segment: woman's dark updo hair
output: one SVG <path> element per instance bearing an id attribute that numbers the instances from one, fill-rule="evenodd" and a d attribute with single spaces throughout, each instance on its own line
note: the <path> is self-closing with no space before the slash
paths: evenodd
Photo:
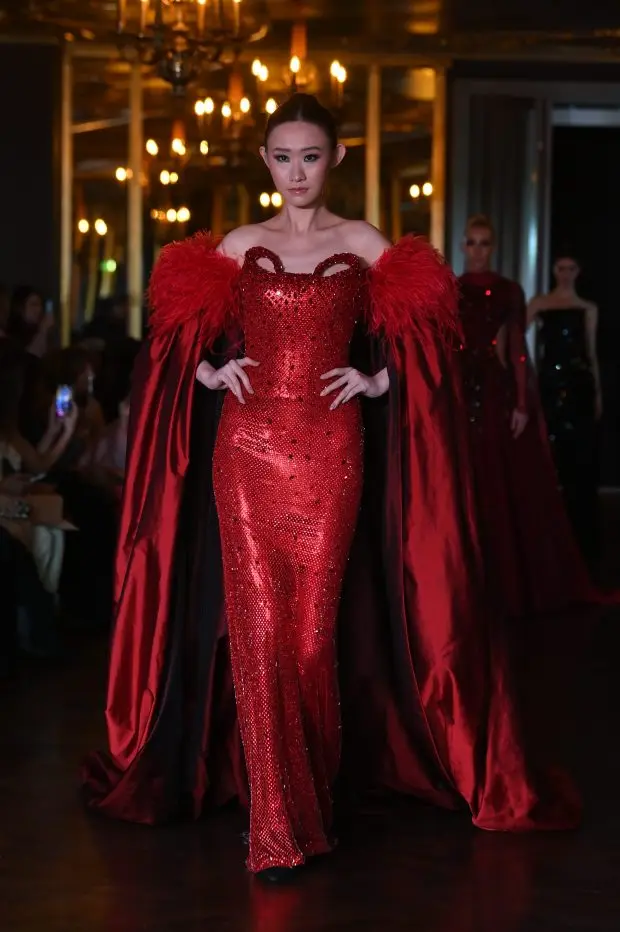
<path id="1" fill-rule="evenodd" d="M 315 96 L 302 93 L 295 93 L 269 116 L 266 126 L 264 144 L 267 149 L 269 138 L 274 129 L 283 124 L 291 122 L 304 122 L 318 126 L 325 132 L 332 149 L 336 149 L 338 142 L 338 134 L 336 122 L 330 111 L 321 104 Z"/>

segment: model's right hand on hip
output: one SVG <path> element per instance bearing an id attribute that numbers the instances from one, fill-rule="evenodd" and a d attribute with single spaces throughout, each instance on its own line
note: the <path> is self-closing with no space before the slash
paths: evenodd
<path id="1" fill-rule="evenodd" d="M 229 389 L 235 396 L 240 403 L 245 404 L 243 392 L 244 387 L 249 394 L 254 394 L 248 375 L 244 370 L 249 366 L 259 366 L 258 362 L 247 357 L 237 360 L 232 360 L 220 368 L 215 370 L 208 362 L 201 362 L 196 371 L 196 379 L 207 388 L 212 390 Z"/>

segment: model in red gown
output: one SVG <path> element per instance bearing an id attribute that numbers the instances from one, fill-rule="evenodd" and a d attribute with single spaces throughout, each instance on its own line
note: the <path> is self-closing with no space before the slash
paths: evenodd
<path id="1" fill-rule="evenodd" d="M 559 785 L 540 793 L 526 765 L 504 654 L 494 640 L 482 595 L 467 446 L 467 425 L 459 381 L 455 280 L 449 269 L 425 241 L 408 236 L 367 270 L 355 255 L 333 256 L 310 274 L 287 274 L 277 256 L 262 249 L 250 249 L 242 266 L 215 251 L 213 240 L 204 235 L 164 249 L 151 281 L 152 333 L 139 358 L 132 399 L 129 452 L 117 570 L 117 606 L 107 703 L 109 752 L 90 755 L 84 767 L 84 790 L 89 806 L 107 815 L 151 824 L 186 814 L 196 817 L 209 805 L 237 797 L 251 805 L 249 869 L 295 865 L 330 847 L 334 780 L 349 789 L 396 789 L 448 807 L 468 806 L 478 827 L 496 830 L 570 827 L 579 819 L 579 803 Z M 228 395 L 220 419 L 218 393 L 195 387 L 195 370 L 205 353 L 235 353 L 240 333 L 261 367 L 252 371 L 254 393 L 243 406 Z M 389 396 L 331 409 L 315 388 L 322 371 L 349 362 L 372 370 L 388 364 Z"/>
<path id="2" fill-rule="evenodd" d="M 321 374 L 349 365 L 349 348 L 360 307 L 358 299 L 363 272 L 357 256 L 335 256 L 320 265 L 313 274 L 286 274 L 278 257 L 257 246 L 246 254 L 239 285 L 243 299 L 242 321 L 246 355 L 261 362 L 252 375 L 252 392 L 244 406 L 230 393 L 224 403 L 213 460 L 213 482 L 220 527 L 231 660 L 251 796 L 249 870 L 260 871 L 276 865 L 294 866 L 329 849 L 328 829 L 332 822 L 331 795 L 338 771 L 340 746 L 340 723 L 336 659 L 336 619 L 344 573 L 355 530 L 363 482 L 362 418 L 358 400 L 330 411 L 331 397 L 320 395 Z M 257 262 L 267 260 L 270 270 Z"/>
<path id="3" fill-rule="evenodd" d="M 520 285 L 488 269 L 494 235 L 483 218 L 469 224 L 466 243 L 470 269 L 460 277 L 460 317 L 463 334 L 461 361 L 470 429 L 472 458 L 480 536 L 488 587 L 494 593 L 496 606 L 509 616 L 557 613 L 571 606 L 596 602 L 599 598 L 591 585 L 586 568 L 575 543 L 561 499 L 525 343 L 526 305 Z"/>

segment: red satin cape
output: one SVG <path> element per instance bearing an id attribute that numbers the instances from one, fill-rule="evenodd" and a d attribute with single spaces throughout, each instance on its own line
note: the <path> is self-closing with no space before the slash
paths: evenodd
<path id="1" fill-rule="evenodd" d="M 570 787 L 546 774 L 535 780 L 526 762 L 505 648 L 485 604 L 470 478 L 466 414 L 461 401 L 457 355 L 444 335 L 455 327 L 456 295 L 453 276 L 428 245 L 408 237 L 386 253 L 369 273 L 367 330 L 384 334 L 391 389 L 386 399 L 365 402 L 366 458 L 364 499 L 340 607 L 339 646 L 343 725 L 342 795 L 380 788 L 405 792 L 446 807 L 468 806 L 476 826 L 496 830 L 569 828 L 579 821 L 580 804 Z M 236 267 L 213 252 L 213 242 L 204 237 L 165 255 L 165 276 L 154 274 L 150 295 L 159 315 L 137 362 L 131 408 L 129 451 L 116 579 L 116 605 L 106 711 L 109 750 L 88 755 L 83 768 L 83 791 L 88 806 L 111 817 L 152 824 L 185 815 L 196 818 L 209 806 L 237 797 L 247 804 L 247 790 L 228 661 L 217 522 L 211 489 L 210 462 L 217 425 L 219 395 L 195 387 L 195 368 L 220 331 L 234 323 Z M 361 334 L 351 362 L 362 370 L 378 366 L 376 345 Z"/>

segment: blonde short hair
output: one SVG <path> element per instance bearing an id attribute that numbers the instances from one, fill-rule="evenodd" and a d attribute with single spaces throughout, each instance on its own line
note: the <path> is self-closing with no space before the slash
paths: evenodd
<path id="1" fill-rule="evenodd" d="M 472 215 L 467 221 L 465 229 L 465 234 L 466 238 L 474 229 L 486 229 L 490 232 L 492 241 L 495 241 L 495 231 L 493 223 L 487 215 L 481 213 Z"/>

